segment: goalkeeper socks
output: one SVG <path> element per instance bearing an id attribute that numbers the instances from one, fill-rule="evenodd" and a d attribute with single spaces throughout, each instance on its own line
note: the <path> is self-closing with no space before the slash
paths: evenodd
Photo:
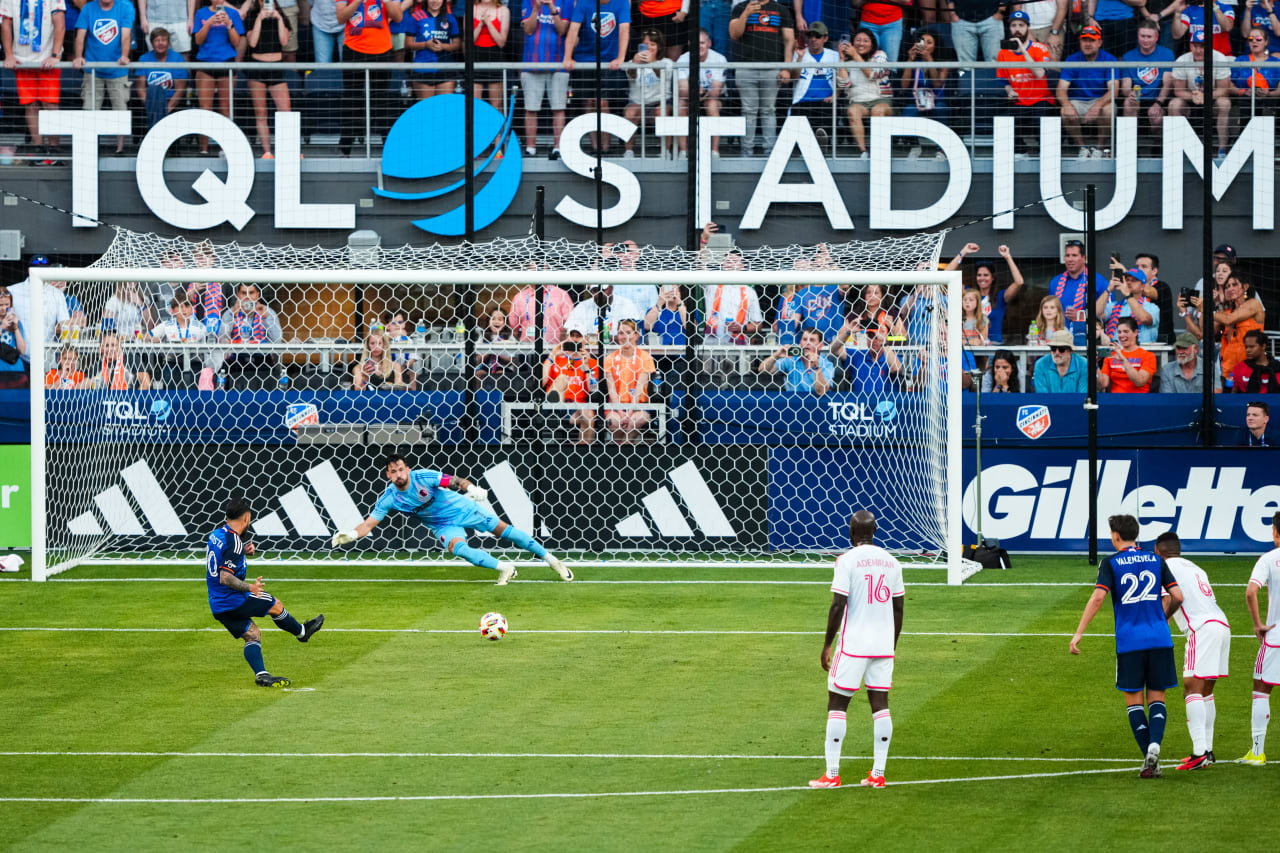
<path id="1" fill-rule="evenodd" d="M 1269 718 L 1269 694 L 1256 691 L 1253 694 L 1251 722 L 1252 746 L 1252 753 L 1259 756 L 1265 754 L 1265 741 Z"/>
<path id="2" fill-rule="evenodd" d="M 1145 710 L 1141 704 L 1127 706 L 1128 720 L 1140 750 L 1145 757 L 1150 742 L 1150 735 Z"/>
<path id="3" fill-rule="evenodd" d="M 826 775 L 830 778 L 834 778 L 839 775 L 839 767 L 843 740 L 845 736 L 847 723 L 846 712 L 838 711 L 829 711 L 826 729 L 825 752 L 827 770 Z"/>
<path id="4" fill-rule="evenodd" d="M 547 550 L 529 534 L 509 524 L 499 538 L 507 540 L 533 554 L 540 559 L 546 560 Z"/>
<path id="5" fill-rule="evenodd" d="M 1167 722 L 1167 710 L 1164 701 L 1150 701 L 1148 710 L 1150 730 L 1149 739 L 1149 745 L 1153 744 L 1159 747 L 1162 742 Z"/>
<path id="6" fill-rule="evenodd" d="M 254 641 L 247 641 L 244 646 L 243 653 L 246 660 L 253 670 L 256 675 L 266 671 L 262 652 L 260 642 Z"/>
<path id="7" fill-rule="evenodd" d="M 460 542 L 452 549 L 452 553 L 476 566 L 497 570 L 499 566 L 498 560 L 487 552 L 470 546 L 464 542 Z"/>
<path id="8" fill-rule="evenodd" d="M 1206 713 L 1204 697 L 1199 694 L 1187 694 L 1185 698 L 1187 723 L 1188 730 L 1191 738 L 1193 755 L 1203 755 L 1207 750 L 1205 743 L 1205 719 Z"/>
<path id="9" fill-rule="evenodd" d="M 1216 717 L 1216 705 L 1213 694 L 1203 695 L 1204 723 L 1204 733 L 1205 751 L 1213 751 L 1214 733 L 1214 724 Z"/>
<path id="10" fill-rule="evenodd" d="M 871 772 L 873 776 L 883 777 L 893 729 L 890 711 L 886 709 L 873 714 L 873 767 Z"/>
<path id="11" fill-rule="evenodd" d="M 296 637 L 301 636 L 303 629 L 302 625 L 285 609 L 279 615 L 271 617 L 275 623 L 277 627 L 290 633 Z"/>

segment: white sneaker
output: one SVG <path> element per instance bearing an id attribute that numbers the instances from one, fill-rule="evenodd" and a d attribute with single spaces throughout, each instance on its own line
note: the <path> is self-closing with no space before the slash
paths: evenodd
<path id="1" fill-rule="evenodd" d="M 1089 159 L 1102 159 L 1102 150 L 1096 147 L 1091 147 L 1089 151 Z"/>
<path id="2" fill-rule="evenodd" d="M 547 564 L 557 572 L 564 581 L 574 581 L 574 576 L 571 570 L 566 566 L 564 562 L 552 554 L 548 553 L 546 560 Z"/>
<path id="3" fill-rule="evenodd" d="M 630 160 L 635 158 L 634 150 L 628 149 L 624 151 L 623 158 L 624 159 Z"/>
<path id="4" fill-rule="evenodd" d="M 507 562 L 500 562 L 498 567 L 499 575 L 496 585 L 507 585 L 509 582 L 517 577 L 517 568 L 513 563 Z"/>
<path id="5" fill-rule="evenodd" d="M 1091 149 L 1087 146 L 1082 146 L 1079 151 L 1078 159 L 1090 159 L 1091 155 Z"/>
<path id="6" fill-rule="evenodd" d="M 858 159 L 865 160 L 869 159 L 869 152 L 864 150 L 860 152 Z"/>

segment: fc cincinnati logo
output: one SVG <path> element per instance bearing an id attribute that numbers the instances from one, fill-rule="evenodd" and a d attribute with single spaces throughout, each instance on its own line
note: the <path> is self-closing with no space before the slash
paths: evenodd
<path id="1" fill-rule="evenodd" d="M 1049 428 L 1051 424 L 1050 410 L 1045 406 L 1039 405 L 1020 406 L 1017 413 L 1016 424 L 1019 430 L 1030 439 L 1035 440 L 1042 436 Z"/>
<path id="2" fill-rule="evenodd" d="M 102 44 L 107 45 L 116 39 L 119 33 L 118 25 L 116 21 L 109 19 L 102 19 L 94 22 L 93 30 L 94 37 Z"/>

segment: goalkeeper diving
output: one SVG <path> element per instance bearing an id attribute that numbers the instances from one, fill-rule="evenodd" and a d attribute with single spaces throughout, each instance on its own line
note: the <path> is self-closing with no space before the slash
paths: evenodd
<path id="1" fill-rule="evenodd" d="M 346 545 L 366 535 L 392 511 L 408 514 L 430 529 L 445 550 L 475 565 L 495 570 L 499 573 L 497 585 L 506 585 L 518 575 L 513 563 L 498 560 L 485 550 L 471 547 L 468 543 L 468 530 L 490 533 L 523 549 L 544 561 L 566 581 L 574 580 L 573 572 L 559 559 L 550 553 L 529 534 L 499 519 L 489 504 L 487 491 L 465 479 L 429 469 L 410 469 L 403 456 L 391 453 L 386 459 L 385 470 L 390 484 L 379 498 L 368 518 L 352 530 L 337 532 L 332 539 L 333 548 Z"/>

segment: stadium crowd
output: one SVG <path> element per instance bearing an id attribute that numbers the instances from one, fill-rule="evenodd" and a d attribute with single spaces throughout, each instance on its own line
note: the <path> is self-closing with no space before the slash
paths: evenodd
<path id="1" fill-rule="evenodd" d="M 1214 98 L 1218 148 L 1226 148 L 1237 119 L 1274 112 L 1280 92 L 1280 23 L 1270 0 L 1214 1 L 1211 41 L 1218 65 L 1208 94 L 1193 63 L 1203 58 L 1206 41 L 1204 0 L 1035 0 L 1011 4 L 993 0 L 793 0 L 700 0 L 701 33 L 689 32 L 690 0 L 600 0 L 604 29 L 597 45 L 593 2 L 566 0 L 474 0 L 474 60 L 481 62 L 552 63 L 560 69 L 476 69 L 473 94 L 506 112 L 506 83 L 520 83 L 525 153 L 559 159 L 559 141 L 572 98 L 572 110 L 595 110 L 597 49 L 601 58 L 599 109 L 637 119 L 687 109 L 691 36 L 698 38 L 701 98 L 706 115 L 743 115 L 747 129 L 737 148 L 746 157 L 771 149 L 781 119 L 793 113 L 813 118 L 821 142 L 835 132 L 855 154 L 867 154 L 866 117 L 899 114 L 968 123 L 969 109 L 952 109 L 973 88 L 985 101 L 980 113 L 1012 114 L 1021 121 L 1057 114 L 1081 158 L 1109 157 L 1112 115 L 1140 116 L 1156 131 L 1166 115 L 1189 115 L 1207 96 Z M 318 97 L 335 119 L 341 153 L 350 154 L 358 138 L 381 136 L 399 113 L 416 100 L 461 91 L 461 72 L 438 67 L 461 59 L 463 8 L 443 0 L 149 0 L 19 0 L 2 0 L 0 18 L 5 67 L 12 71 L 31 146 L 23 153 L 38 163 L 57 163 L 68 156 L 58 140 L 39 134 L 37 111 L 70 106 L 133 111 L 135 135 L 175 110 L 195 106 L 233 116 L 234 103 L 252 105 L 237 116 L 258 139 L 261 157 L 274 158 L 268 109 L 286 110 L 301 97 Z M 1026 66 L 979 70 L 961 85 L 962 72 L 929 66 L 950 60 L 1018 63 Z M 377 70 L 366 72 L 327 65 L 354 63 L 412 62 L 412 72 Z M 1176 64 L 1113 70 L 1098 65 L 1116 60 Z M 317 63 L 306 75 L 272 66 L 292 60 Z M 233 72 L 200 63 L 253 62 L 253 69 Z M 788 69 L 734 67 L 743 62 L 792 63 Z M 111 152 L 128 154 L 131 137 L 119 136 Z M 920 64 L 897 72 L 883 66 L 890 60 Z M 1050 60 L 1070 63 L 1062 71 L 1037 67 Z M 1019 133 L 1020 149 L 1031 147 L 1034 134 Z M 611 153 L 607 136 L 596 141 L 602 153 Z M 200 139 L 197 152 L 209 153 L 209 139 Z M 620 154 L 634 156 L 634 139 Z M 83 70 L 85 62 L 113 65 Z M 233 97 L 242 84 L 249 97 Z M 160 67 L 129 68 L 140 61 Z M 663 83 L 671 73 L 677 90 Z"/>

